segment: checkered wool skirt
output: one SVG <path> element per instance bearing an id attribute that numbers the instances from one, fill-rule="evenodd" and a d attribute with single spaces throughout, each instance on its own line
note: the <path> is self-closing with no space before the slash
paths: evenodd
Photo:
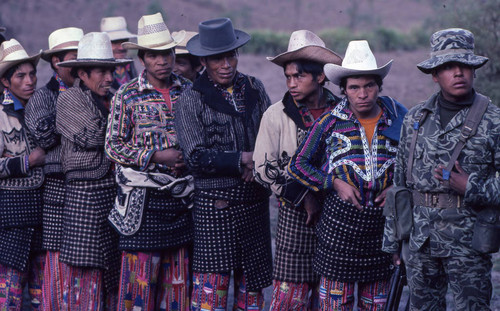
<path id="1" fill-rule="evenodd" d="M 314 283 L 319 281 L 319 277 L 313 272 L 313 262 L 316 245 L 316 237 L 313 226 L 306 226 L 307 213 L 303 207 L 295 207 L 288 203 L 279 202 L 279 209 L 276 236 L 276 248 L 274 262 L 273 279 L 281 281 L 296 283 Z"/>
<path id="2" fill-rule="evenodd" d="M 272 283 L 272 261 L 268 193 L 253 183 L 246 183 L 233 188 L 220 190 L 199 190 L 195 192 L 194 205 L 194 217 L 195 225 L 193 267 L 193 271 L 204 273 L 222 273 L 237 269 L 242 269 L 245 275 L 247 286 L 247 291 L 255 291 L 268 286 Z"/>
<path id="3" fill-rule="evenodd" d="M 64 175 L 47 175 L 45 179 L 45 185 L 43 195 L 43 249 L 53 251 L 59 251 L 61 243 L 63 218 L 65 194 L 65 184 Z"/>

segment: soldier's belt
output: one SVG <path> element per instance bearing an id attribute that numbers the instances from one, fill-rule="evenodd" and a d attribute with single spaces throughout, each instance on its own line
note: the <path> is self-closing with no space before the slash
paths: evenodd
<path id="1" fill-rule="evenodd" d="M 412 191 L 413 199 L 413 204 L 423 206 L 437 208 L 459 208 L 464 206 L 463 198 L 462 196 L 444 193 L 428 193 L 430 192 L 422 193 L 414 190 Z"/>

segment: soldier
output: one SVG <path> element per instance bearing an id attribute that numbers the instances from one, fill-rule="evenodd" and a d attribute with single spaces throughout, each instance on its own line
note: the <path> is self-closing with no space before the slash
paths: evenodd
<path id="1" fill-rule="evenodd" d="M 421 71 L 432 76 L 433 81 L 439 85 L 440 90 L 426 101 L 410 110 L 404 121 L 396 164 L 395 185 L 408 187 L 413 193 L 413 227 L 409 241 L 409 250 L 405 259 L 410 290 L 411 310 L 446 310 L 445 295 L 449 286 L 454 297 L 455 310 L 489 310 L 492 289 L 491 276 L 491 255 L 480 253 L 472 248 L 473 229 L 477 219 L 477 213 L 486 206 L 498 209 L 500 205 L 500 180 L 497 176 L 500 166 L 500 128 L 498 124 L 500 109 L 492 104 L 490 100 L 473 89 L 475 70 L 483 66 L 489 59 L 474 54 L 474 36 L 469 30 L 454 28 L 437 31 L 431 37 L 431 58 L 416 65 Z M 456 161 L 451 157 L 462 136 L 461 130 L 468 113 L 483 103 L 486 110 L 483 115 L 479 115 L 477 132 L 467 140 Z M 385 251 L 397 252 L 398 243 L 391 243 L 391 232 L 387 229 Z M 413 148 L 411 142 L 416 139 Z"/>
<path id="2" fill-rule="evenodd" d="M 289 177 L 286 172 L 286 166 L 305 136 L 309 128 L 320 115 L 334 107 L 341 100 L 323 86 L 327 80 L 322 69 L 326 63 L 340 64 L 341 58 L 334 52 L 326 48 L 324 42 L 315 34 L 306 30 L 299 30 L 292 33 L 287 51 L 275 57 L 268 57 L 270 61 L 283 68 L 288 91 L 280 101 L 273 105 L 264 113 L 257 138 L 254 156 L 256 180 L 274 192 L 278 199 L 279 213 L 276 237 L 276 251 L 273 272 L 273 293 L 270 310 L 306 310 L 317 305 L 317 287 L 319 279 L 313 270 L 313 260 L 316 243 L 314 223 L 321 206 L 315 193 Z"/>

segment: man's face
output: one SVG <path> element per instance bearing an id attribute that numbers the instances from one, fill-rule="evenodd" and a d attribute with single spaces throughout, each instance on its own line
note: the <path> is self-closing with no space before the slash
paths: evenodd
<path id="1" fill-rule="evenodd" d="M 127 50 L 122 47 L 121 44 L 128 41 L 129 40 L 116 40 L 111 42 L 112 46 L 113 56 L 115 59 L 122 59 L 126 58 L 127 52 Z"/>
<path id="2" fill-rule="evenodd" d="M 348 77 L 346 80 L 345 93 L 348 99 L 350 108 L 358 118 L 368 118 L 375 117 L 379 110 L 376 102 L 379 92 L 379 88 L 374 77 L 370 76 L 361 76 L 359 77 Z"/>
<path id="3" fill-rule="evenodd" d="M 37 79 L 36 74 L 36 70 L 32 63 L 27 62 L 20 65 L 11 77 L 10 81 L 4 77 L 0 78 L 4 86 L 9 89 L 12 94 L 13 94 L 24 106 L 35 91 Z"/>
<path id="4" fill-rule="evenodd" d="M 194 68 L 189 60 L 189 57 L 182 54 L 176 56 L 174 69 L 174 73 L 188 79 L 192 81 L 196 78 L 197 72 L 197 68 Z"/>
<path id="5" fill-rule="evenodd" d="M 52 63 L 53 63 L 57 73 L 59 76 L 68 87 L 72 86 L 74 82 L 74 78 L 71 74 L 71 68 L 69 67 L 61 67 L 57 66 L 57 63 L 65 61 L 74 60 L 78 59 L 77 58 L 77 50 L 73 50 L 66 53 L 63 59 L 60 59 L 56 56 L 52 56 Z"/>
<path id="6" fill-rule="evenodd" d="M 318 91 L 321 87 L 320 83 L 325 79 L 323 72 L 314 79 L 312 73 L 301 72 L 300 74 L 296 63 L 293 62 L 286 65 L 284 72 L 286 79 L 287 87 L 291 96 L 298 102 L 306 104 L 313 98 L 318 99 L 317 97 Z"/>
<path id="7" fill-rule="evenodd" d="M 103 96 L 107 95 L 110 89 L 113 79 L 113 75 L 114 67 L 95 67 L 97 68 L 92 68 L 89 75 L 82 69 L 78 69 L 78 75 L 82 81 L 90 90 L 98 95 Z"/>
<path id="8" fill-rule="evenodd" d="M 466 97 L 472 92 L 474 75 L 474 68 L 471 66 L 456 62 L 448 62 L 439 67 L 432 73 L 433 81 L 439 84 L 443 97 L 450 102 L 457 102 Z"/>
<path id="9" fill-rule="evenodd" d="M 231 85 L 235 76 L 237 72 L 238 54 L 236 50 L 231 51 L 201 58 L 202 65 L 206 67 L 207 74 L 213 81 L 222 86 L 227 87 Z"/>
<path id="10" fill-rule="evenodd" d="M 173 70 L 175 61 L 175 55 L 172 49 L 166 50 L 158 50 L 160 51 L 151 50 L 145 51 L 144 59 L 140 59 L 147 72 L 147 76 L 151 83 L 155 81 L 153 80 L 163 81 L 167 80 L 170 76 Z"/>

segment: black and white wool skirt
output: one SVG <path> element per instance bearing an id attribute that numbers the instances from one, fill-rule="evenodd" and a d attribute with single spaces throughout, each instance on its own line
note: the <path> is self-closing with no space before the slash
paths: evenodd
<path id="1" fill-rule="evenodd" d="M 248 291 L 259 290 L 270 285 L 272 281 L 272 261 L 268 193 L 263 189 L 253 183 L 242 183 L 241 185 L 228 189 L 199 190 L 195 191 L 194 206 L 194 220 L 195 224 L 193 264 L 193 271 L 204 273 L 217 273 L 228 272 L 241 269 L 245 276 Z"/>
<path id="2" fill-rule="evenodd" d="M 364 206 L 362 211 L 357 210 L 353 205 L 340 199 L 336 193 L 330 193 L 326 198 L 316 232 L 318 241 L 316 254 L 314 262 L 314 268 L 317 273 L 331 280 L 346 282 L 368 282 L 389 279 L 391 270 L 392 255 L 381 250 L 385 219 L 382 214 L 383 208 L 379 206 L 368 207 Z"/>
<path id="3" fill-rule="evenodd" d="M 54 174 L 50 175 L 46 175 L 43 196 L 43 233 L 42 237 L 43 241 L 43 249 L 51 251 L 59 251 L 61 243 L 65 195 L 65 185 L 64 174 L 57 175 Z"/>

